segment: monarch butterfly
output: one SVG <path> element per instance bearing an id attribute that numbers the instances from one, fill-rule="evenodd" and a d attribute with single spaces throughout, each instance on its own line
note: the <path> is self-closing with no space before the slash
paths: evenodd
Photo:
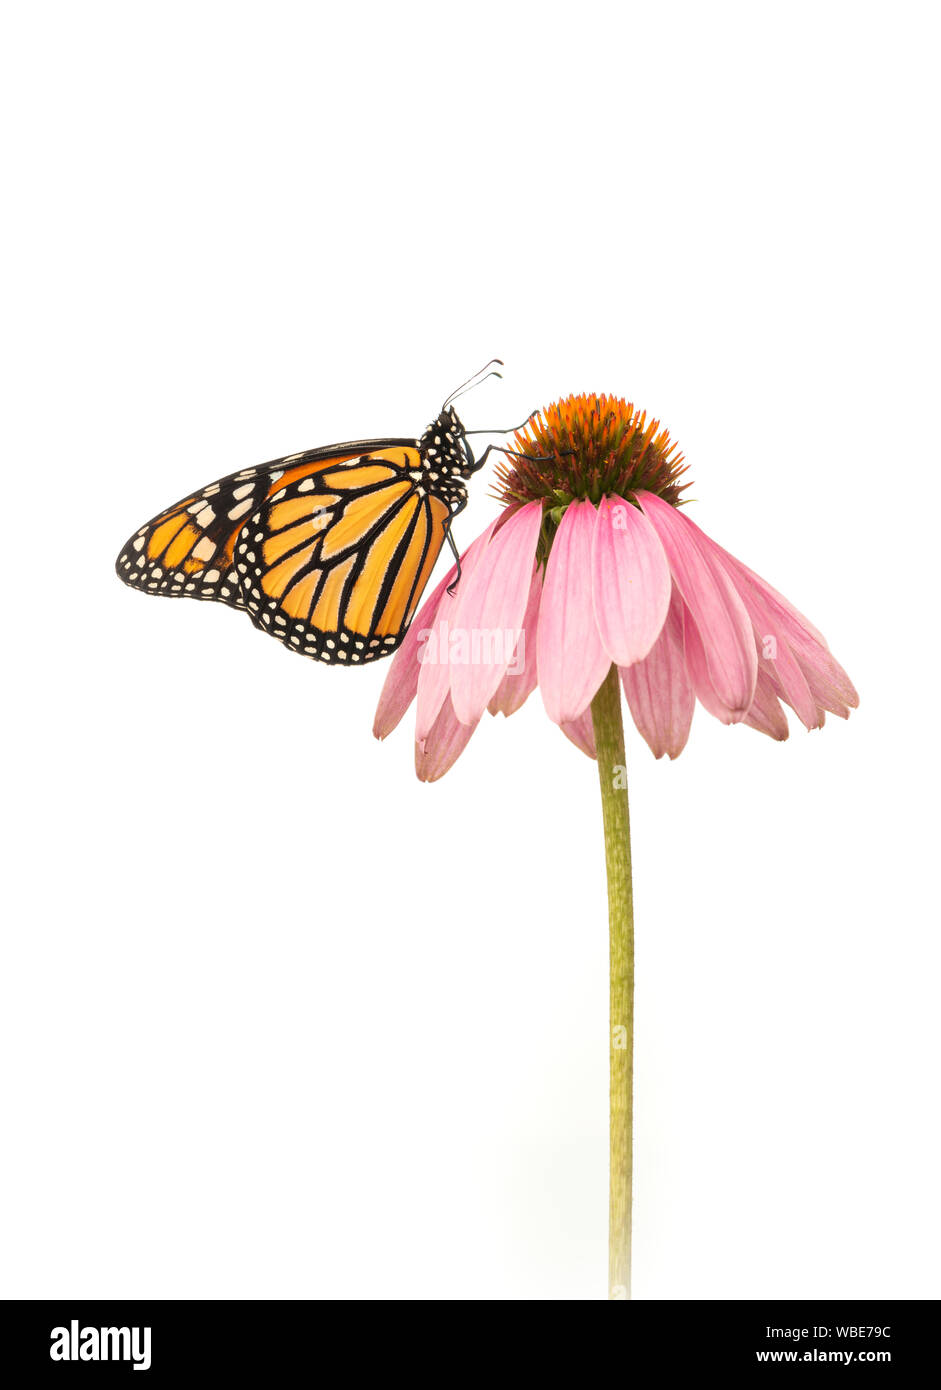
<path id="1" fill-rule="evenodd" d="M 129 586 L 151 594 L 216 601 L 246 611 L 255 625 L 297 653 L 329 663 L 364 663 L 392 653 L 402 640 L 445 540 L 458 555 L 450 532 L 453 519 L 467 504 L 466 480 L 482 466 L 493 444 L 476 460 L 452 401 L 491 374 L 495 358 L 448 397 L 438 415 L 418 439 L 390 438 L 343 443 L 291 455 L 220 478 L 158 514 L 128 540 L 115 563 L 118 576 Z"/>

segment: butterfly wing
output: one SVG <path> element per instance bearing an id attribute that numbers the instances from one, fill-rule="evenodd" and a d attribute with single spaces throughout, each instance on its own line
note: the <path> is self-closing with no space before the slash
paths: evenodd
<path id="1" fill-rule="evenodd" d="M 127 541 L 116 561 L 116 574 L 129 586 L 151 594 L 219 601 L 237 608 L 246 607 L 233 563 L 234 546 L 247 518 L 281 483 L 282 477 L 297 468 L 316 469 L 359 457 L 385 441 L 361 441 L 303 452 L 234 473 L 212 483 L 158 514 Z"/>
<path id="2" fill-rule="evenodd" d="M 351 460 L 311 470 L 290 470 L 246 524 L 236 543 L 234 561 L 244 600 L 254 624 L 299 653 L 328 662 L 360 664 L 391 653 L 401 641 L 445 539 L 449 507 L 421 485 L 420 456 L 415 445 L 385 444 Z"/>
<path id="3" fill-rule="evenodd" d="M 157 515 L 124 545 L 115 566 L 121 581 L 146 593 L 217 601 L 248 611 L 255 625 L 299 653 L 330 662 L 362 662 L 390 653 L 402 639 L 445 539 L 449 507 L 419 484 L 421 458 L 414 441 L 395 439 L 356 442 L 289 456 L 221 478 Z"/>

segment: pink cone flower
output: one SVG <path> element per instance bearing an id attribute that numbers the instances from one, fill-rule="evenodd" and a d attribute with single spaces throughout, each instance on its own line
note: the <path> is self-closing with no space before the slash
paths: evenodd
<path id="1" fill-rule="evenodd" d="M 819 632 L 777 591 L 711 539 L 680 508 L 682 460 L 665 431 L 621 399 L 577 395 L 548 408 L 516 438 L 512 462 L 497 471 L 505 510 L 461 556 L 461 577 L 452 596 L 455 566 L 424 603 L 394 659 L 377 708 L 374 733 L 384 739 L 416 698 L 416 770 L 420 780 L 435 781 L 454 764 L 485 712 L 514 714 L 538 685 L 547 714 L 580 749 L 595 756 L 590 704 L 614 662 L 635 724 L 656 757 L 677 757 L 687 742 L 696 701 L 725 724 L 743 723 L 780 741 L 789 735 L 782 702 L 810 729 L 823 726 L 826 711 L 845 718 L 858 702 L 856 691 Z"/>

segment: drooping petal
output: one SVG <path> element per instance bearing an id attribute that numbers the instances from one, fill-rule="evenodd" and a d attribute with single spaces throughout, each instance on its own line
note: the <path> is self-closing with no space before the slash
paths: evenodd
<path id="1" fill-rule="evenodd" d="M 825 644 L 814 639 L 799 629 L 791 629 L 788 641 L 813 696 L 821 709 L 829 710 L 843 718 L 848 717 L 850 709 L 857 707 L 859 700 L 855 687 L 845 671 L 832 655 Z"/>
<path id="2" fill-rule="evenodd" d="M 783 690 L 773 667 L 769 664 L 761 664 L 759 672 L 759 682 L 763 675 L 767 680 L 777 699 L 783 704 L 793 709 L 793 705 Z M 826 710 L 818 703 L 816 707 L 816 721 L 812 728 L 824 728 L 826 717 Z M 850 714 L 848 708 L 844 717 Z"/>
<path id="3" fill-rule="evenodd" d="M 374 721 L 373 732 L 375 737 L 383 739 L 395 728 L 416 695 L 420 673 L 419 652 L 420 645 L 419 634 L 433 627 L 438 606 L 447 587 L 453 580 L 457 570 L 455 566 L 450 569 L 418 612 L 393 659 L 381 692 Z"/>
<path id="4" fill-rule="evenodd" d="M 760 671 L 756 685 L 755 698 L 743 723 L 765 734 L 778 741 L 785 741 L 789 735 L 787 720 L 771 681 L 766 673 Z"/>
<path id="5" fill-rule="evenodd" d="M 537 620 L 542 592 L 543 580 L 542 567 L 536 564 L 533 569 L 528 599 L 519 642 L 507 671 L 488 705 L 491 715 L 499 713 L 508 716 L 518 710 L 536 687 L 537 681 Z"/>
<path id="6" fill-rule="evenodd" d="M 695 694 L 687 671 L 685 658 L 683 604 L 678 591 L 674 588 L 666 620 L 659 637 L 647 657 L 642 661 L 620 669 L 621 679 L 635 725 L 657 759 L 666 754 L 672 759 L 679 756 L 687 742 L 695 705 Z"/>
<path id="7" fill-rule="evenodd" d="M 789 619 L 793 626 L 825 647 L 828 645 L 820 632 L 796 607 L 765 580 L 736 557 L 713 542 L 722 552 L 728 566 L 761 590 L 772 606 L 781 610 L 781 617 Z"/>
<path id="8" fill-rule="evenodd" d="M 828 710 L 846 719 L 850 709 L 858 706 L 858 695 L 852 682 L 845 671 L 832 655 L 822 634 L 785 598 L 766 581 L 721 547 L 715 547 L 721 551 L 726 567 L 744 598 L 746 592 L 752 595 L 770 616 L 794 657 L 816 705 L 817 724 L 821 723 L 822 710 Z M 793 692 L 782 682 L 785 697 L 805 723 L 804 716 L 792 697 Z M 777 670 L 779 680 L 782 673 Z"/>
<path id="9" fill-rule="evenodd" d="M 684 648 L 687 672 L 697 699 L 711 715 L 726 724 L 740 723 L 744 717 L 741 712 L 729 706 L 717 692 L 711 676 L 701 634 L 684 605 Z"/>
<path id="10" fill-rule="evenodd" d="M 561 724 L 562 731 L 571 742 L 590 758 L 595 760 L 597 756 L 592 715 L 590 707 L 576 720 Z"/>
<path id="11" fill-rule="evenodd" d="M 529 596 L 537 542 L 542 522 L 542 503 L 532 502 L 517 510 L 494 534 L 473 570 L 462 578 L 452 618 L 452 630 L 466 634 L 465 652 L 470 659 L 460 664 L 450 663 L 450 688 L 455 715 L 465 724 L 475 724 L 499 687 L 519 642 Z"/>
<path id="12" fill-rule="evenodd" d="M 612 661 L 619 666 L 626 667 L 646 657 L 660 633 L 669 608 L 672 585 L 669 564 L 662 544 L 652 524 L 640 509 L 618 497 L 605 497 L 597 510 L 592 549 L 592 595 L 595 616 L 602 642 Z"/>
<path id="13" fill-rule="evenodd" d="M 538 619 L 537 640 L 538 679 L 546 711 L 552 720 L 560 725 L 574 721 L 586 710 L 610 668 L 611 660 L 602 643 L 593 610 L 591 584 L 591 551 L 595 520 L 593 504 L 588 500 L 570 503 L 564 514 L 550 550 Z"/>
<path id="14" fill-rule="evenodd" d="M 485 554 L 497 517 L 468 548 L 461 558 L 461 577 L 453 595 L 445 590 L 441 595 L 433 623 L 417 634 L 421 649 L 419 653 L 420 670 L 417 688 L 416 738 L 418 742 L 423 742 L 432 728 L 449 692 L 451 669 L 450 663 L 451 651 L 450 638 L 453 616 L 461 588 L 470 580 L 477 565 Z"/>
<path id="15" fill-rule="evenodd" d="M 423 741 L 415 740 L 415 770 L 420 781 L 435 782 L 450 769 L 468 743 L 477 725 L 464 724 L 456 718 L 449 693 L 443 701 L 432 727 Z"/>
<path id="16" fill-rule="evenodd" d="M 855 688 L 846 673 L 827 650 L 819 645 L 809 642 L 792 644 L 795 655 L 818 707 L 818 712 L 829 711 L 844 719 L 849 717 L 850 710 L 858 706 L 859 698 Z"/>
<path id="17" fill-rule="evenodd" d="M 800 663 L 795 656 L 782 629 L 759 595 L 739 582 L 739 590 L 753 623 L 759 658 L 759 679 L 763 672 L 773 672 L 779 685 L 789 704 L 806 728 L 810 729 L 821 726 L 821 714 Z"/>
<path id="18" fill-rule="evenodd" d="M 650 493 L 641 491 L 636 495 L 656 530 L 665 549 L 673 577 L 700 638 L 709 681 L 721 705 L 729 714 L 729 723 L 742 720 L 752 703 L 757 675 L 757 652 L 751 623 L 743 603 L 725 570 L 706 546 L 700 542 L 698 529 L 677 509 Z"/>
<path id="19" fill-rule="evenodd" d="M 817 706 L 802 670 L 789 645 L 783 624 L 768 598 L 754 583 L 744 567 L 732 563 L 732 557 L 689 520 L 689 525 L 695 529 L 701 545 L 710 551 L 725 570 L 741 598 L 752 624 L 759 664 L 759 679 L 762 670 L 773 672 L 790 705 L 808 729 L 820 726 L 820 718 Z"/>

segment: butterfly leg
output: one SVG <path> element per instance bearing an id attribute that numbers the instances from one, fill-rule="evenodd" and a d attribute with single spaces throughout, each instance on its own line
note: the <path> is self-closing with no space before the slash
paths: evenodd
<path id="1" fill-rule="evenodd" d="M 468 435 L 483 434 L 506 434 L 515 433 L 524 428 L 539 412 L 539 407 L 527 416 L 525 420 L 520 424 L 505 430 L 474 430 L 464 432 Z"/>
<path id="2" fill-rule="evenodd" d="M 490 453 L 494 451 L 531 462 L 550 462 L 553 455 L 532 455 L 524 454 L 496 444 L 490 444 L 484 451 L 478 460 L 474 458 L 469 445 L 464 446 L 472 459 L 467 471 L 477 471 L 482 468 Z M 562 453 L 569 454 L 574 451 L 567 450 Z"/>
<path id="3" fill-rule="evenodd" d="M 446 537 L 451 550 L 455 558 L 457 569 L 457 573 L 451 585 L 448 586 L 447 593 L 453 596 L 461 577 L 461 566 L 459 553 L 450 530 L 449 525 L 446 532 Z"/>
<path id="4" fill-rule="evenodd" d="M 447 589 L 447 593 L 453 596 L 461 577 L 461 566 L 460 555 L 451 532 L 451 527 L 454 519 L 467 505 L 467 498 L 449 515 L 444 524 L 445 535 L 449 546 L 455 558 L 457 571 L 454 579 Z"/>

